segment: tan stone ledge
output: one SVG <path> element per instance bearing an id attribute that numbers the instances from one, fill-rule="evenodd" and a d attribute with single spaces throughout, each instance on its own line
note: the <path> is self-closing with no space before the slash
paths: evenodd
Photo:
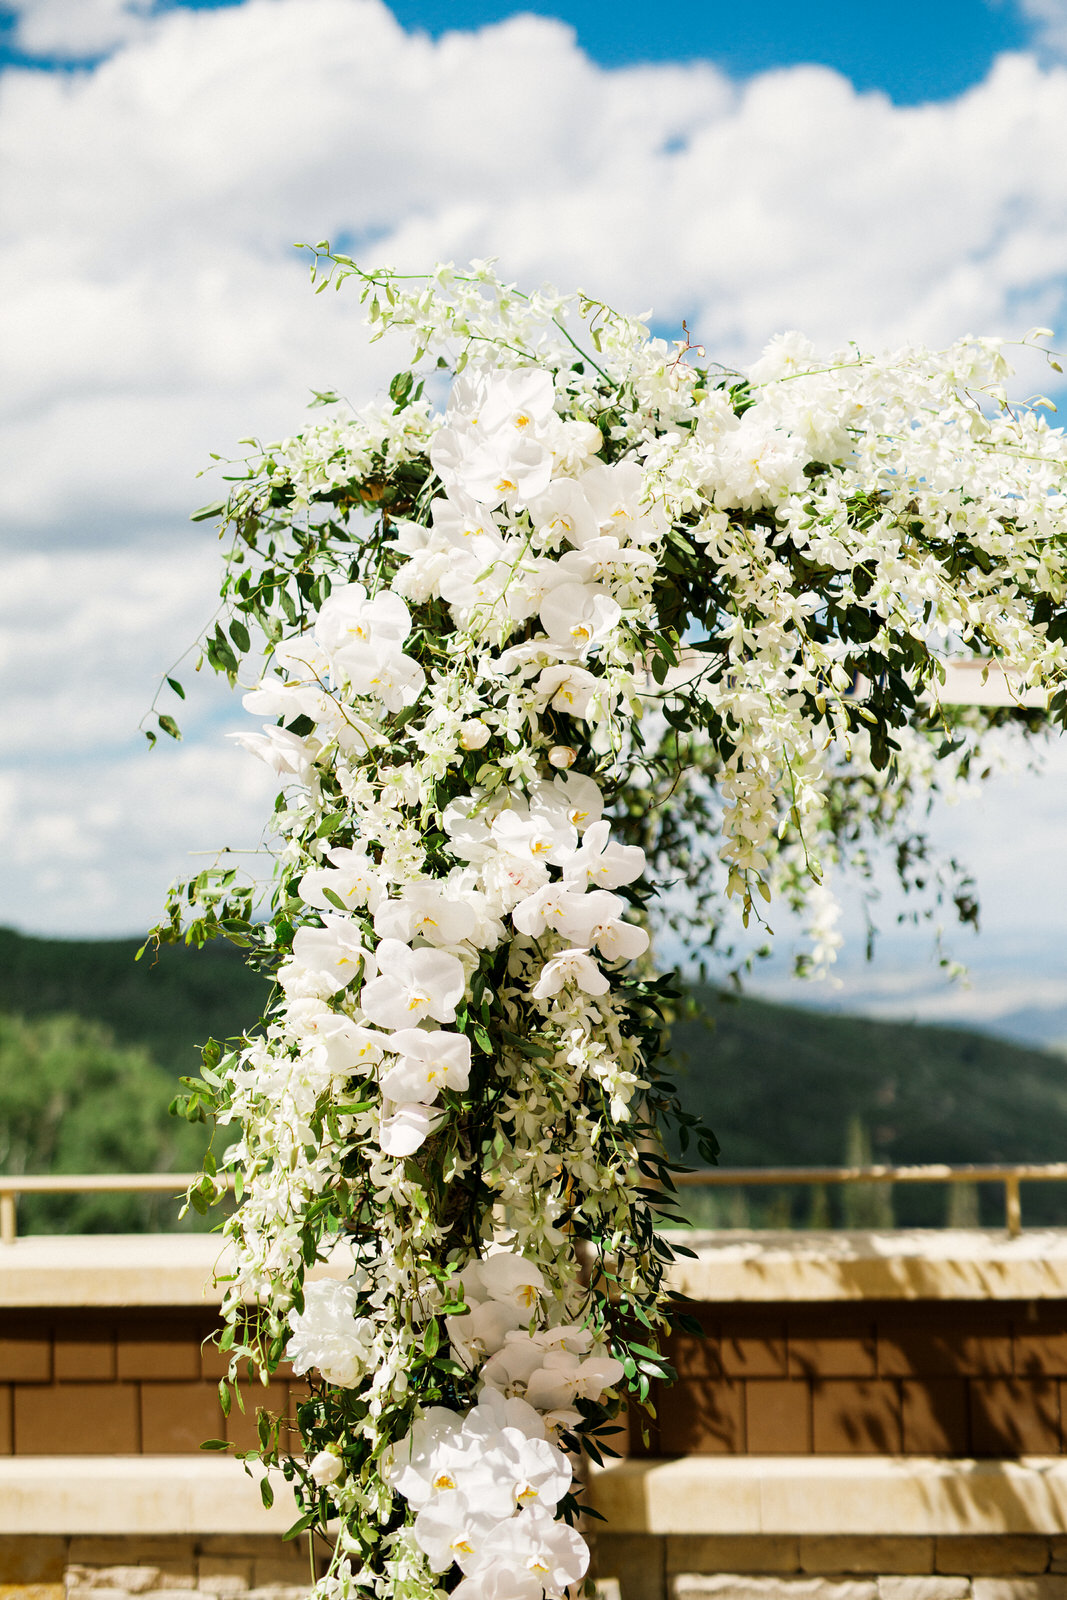
<path id="1" fill-rule="evenodd" d="M 705 1535 L 876 1535 L 895 1536 L 1026 1533 L 1059 1534 L 1067 1530 L 1067 1459 L 1037 1456 L 1017 1461 L 863 1457 L 748 1457 L 692 1457 L 675 1460 L 625 1460 L 590 1473 L 591 1504 L 607 1518 L 606 1532 Z"/>
<path id="2" fill-rule="evenodd" d="M 248 1477 L 241 1463 L 223 1456 L 75 1457 L 0 1457 L 0 1536 L 45 1534 L 55 1536 L 245 1534 L 279 1535 L 296 1521 L 297 1511 L 291 1489 L 279 1473 L 270 1475 L 276 1501 L 269 1510 L 262 1504 L 258 1473 Z"/>
<path id="3" fill-rule="evenodd" d="M 1067 1230 L 1031 1230 L 1013 1239 L 1001 1230 L 895 1230 L 880 1232 L 695 1232 L 677 1236 L 698 1254 L 695 1260 L 680 1258 L 670 1270 L 670 1284 L 693 1299 L 714 1302 L 817 1302 L 871 1299 L 925 1299 L 982 1300 L 1067 1298 Z M 216 1235 L 160 1234 L 152 1235 L 31 1236 L 0 1247 L 0 1307 L 218 1305 L 224 1289 L 212 1280 L 226 1275 L 232 1263 L 226 1244 Z M 332 1265 L 315 1268 L 315 1275 L 346 1276 L 351 1269 L 350 1253 L 341 1246 Z"/>
<path id="4" fill-rule="evenodd" d="M 914 1229 L 859 1232 L 837 1231 L 697 1231 L 667 1235 L 697 1252 L 697 1259 L 679 1258 L 670 1270 L 670 1285 L 696 1300 L 715 1302 L 816 1302 L 871 1299 L 923 1299 L 986 1300 L 1067 1298 L 1067 1229 L 1033 1229 L 1012 1238 L 1003 1230 Z"/>
<path id="5" fill-rule="evenodd" d="M 226 1285 L 214 1282 L 233 1270 L 229 1246 L 217 1235 L 177 1234 L 144 1234 L 140 1235 L 30 1236 L 0 1246 L 0 1307 L 179 1306 L 207 1306 L 220 1304 Z M 314 1268 L 312 1276 L 347 1276 L 352 1267 L 350 1252 L 341 1247 L 333 1264 Z"/>

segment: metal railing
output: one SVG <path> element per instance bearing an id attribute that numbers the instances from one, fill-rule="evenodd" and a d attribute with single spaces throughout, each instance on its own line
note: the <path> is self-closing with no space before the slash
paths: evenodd
<path id="1" fill-rule="evenodd" d="M 719 1188 L 916 1183 L 999 1183 L 1004 1186 L 1005 1224 L 1008 1235 L 1015 1237 L 1023 1230 L 1020 1186 L 1024 1182 L 1067 1181 L 1067 1162 L 1050 1164 L 1018 1164 L 831 1167 L 711 1168 L 673 1175 L 678 1188 Z M 12 1244 L 17 1239 L 17 1199 L 24 1194 L 123 1193 L 168 1193 L 177 1200 L 200 1175 L 191 1173 L 115 1174 L 0 1176 L 0 1244 Z M 220 1173 L 218 1181 L 233 1185 L 230 1177 Z"/>
<path id="2" fill-rule="evenodd" d="M 0 1174 L 0 1244 L 13 1244 L 17 1238 L 17 1202 L 20 1194 L 141 1193 L 165 1193 L 178 1200 L 200 1175 L 189 1173 L 155 1173 L 150 1174 L 133 1174 L 33 1175 L 11 1176 Z M 233 1183 L 223 1174 L 220 1181 Z"/>
<path id="3" fill-rule="evenodd" d="M 766 1168 L 712 1168 L 674 1175 L 674 1182 L 680 1187 L 817 1186 L 833 1184 L 960 1183 L 998 1182 L 1004 1185 L 1005 1229 L 1013 1238 L 1022 1231 L 1020 1184 L 1029 1181 L 1067 1181 L 1067 1163 L 1024 1164 L 890 1166 Z"/>

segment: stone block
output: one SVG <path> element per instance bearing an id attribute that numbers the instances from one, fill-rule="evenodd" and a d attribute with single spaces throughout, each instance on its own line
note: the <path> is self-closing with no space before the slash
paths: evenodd
<path id="1" fill-rule="evenodd" d="M 668 1573 L 715 1573 L 725 1571 L 736 1573 L 796 1573 L 799 1569 L 798 1539 L 791 1536 L 706 1536 L 672 1535 L 666 1539 L 666 1569 Z"/>
<path id="2" fill-rule="evenodd" d="M 187 1592 L 196 1589 L 196 1578 L 195 1563 L 189 1556 L 178 1559 L 161 1561 L 156 1569 L 159 1574 L 158 1582 L 160 1588 Z"/>
<path id="3" fill-rule="evenodd" d="M 68 1559 L 71 1564 L 77 1566 L 105 1566 L 125 1564 L 136 1564 L 132 1558 L 133 1543 L 127 1536 L 97 1536 L 73 1537 L 69 1543 Z"/>
<path id="4" fill-rule="evenodd" d="M 1051 1379 L 993 1379 L 971 1381 L 969 1386 L 971 1417 L 972 1449 L 976 1456 L 1012 1457 L 1030 1454 L 1058 1454 L 1060 1446 L 1060 1400 L 1058 1383 Z"/>
<path id="5" fill-rule="evenodd" d="M 112 1587 L 99 1587 L 68 1583 L 66 1590 L 67 1600 L 130 1600 L 128 1591 Z"/>
<path id="6" fill-rule="evenodd" d="M 666 1456 L 721 1454 L 743 1454 L 745 1447 L 744 1422 L 744 1384 L 730 1379 L 710 1379 L 690 1387 L 676 1386 L 663 1389 L 659 1395 L 658 1416 L 661 1453 Z"/>
<path id="7" fill-rule="evenodd" d="M 41 1318 L 31 1318 L 22 1321 L 20 1326 L 10 1334 L 0 1338 L 0 1380 L 20 1382 L 50 1382 L 52 1367 L 52 1343 L 50 1326 Z"/>
<path id="8" fill-rule="evenodd" d="M 620 1600 L 664 1600 L 666 1543 L 662 1537 L 644 1534 L 617 1534 L 596 1532 L 593 1569 L 598 1579 L 617 1579 L 620 1586 Z"/>
<path id="9" fill-rule="evenodd" d="M 301 1549 L 297 1541 L 285 1541 L 278 1537 L 270 1535 L 242 1534 L 214 1534 L 198 1537 L 197 1550 L 202 1555 L 238 1556 L 284 1559 L 291 1557 L 295 1548 Z"/>
<path id="10" fill-rule="evenodd" d="M 993 1577 L 980 1577 L 975 1579 L 972 1586 L 973 1600 L 1067 1600 L 1067 1577 L 1044 1574 L 1039 1576 Z"/>
<path id="11" fill-rule="evenodd" d="M 879 1600 L 968 1600 L 971 1595 L 971 1585 L 969 1579 L 962 1577 L 928 1576 L 885 1576 L 879 1578 Z"/>
<path id="12" fill-rule="evenodd" d="M 809 1313 L 791 1312 L 788 1329 L 788 1356 L 790 1376 L 815 1377 L 874 1377 L 877 1373 L 875 1328 L 873 1320 L 861 1311 L 847 1311 L 835 1305 L 832 1318 L 827 1315 L 828 1307 Z"/>
<path id="13" fill-rule="evenodd" d="M 206 1439 L 222 1437 L 223 1421 L 216 1385 L 205 1382 L 145 1382 L 140 1385 L 142 1440 L 142 1448 L 145 1454 L 180 1454 L 196 1452 Z"/>
<path id="14" fill-rule="evenodd" d="M 15 1454 L 28 1456 L 123 1455 L 139 1454 L 140 1434 L 136 1389 L 131 1386 L 93 1383 L 70 1383 L 59 1386 L 15 1386 L 14 1429 Z"/>
<path id="15" fill-rule="evenodd" d="M 65 1590 L 62 1583 L 46 1583 L 10 1584 L 0 1583 L 0 1600 L 65 1600 Z"/>
<path id="16" fill-rule="evenodd" d="M 122 1380 L 197 1380 L 201 1377 L 200 1330 L 188 1318 L 171 1316 L 143 1318 L 119 1331 L 117 1358 L 118 1377 Z"/>
<path id="17" fill-rule="evenodd" d="M 801 1380 L 754 1379 L 745 1383 L 746 1427 L 747 1450 L 749 1454 L 762 1455 L 776 1454 L 803 1455 L 811 1453 L 811 1395 L 809 1385 Z"/>
<path id="18" fill-rule="evenodd" d="M 232 1556 L 207 1555 L 200 1558 L 197 1565 L 197 1589 L 207 1591 L 220 1597 L 235 1597 L 242 1594 L 252 1587 L 253 1562 L 251 1558 Z"/>
<path id="19" fill-rule="evenodd" d="M 786 1377 L 788 1373 L 786 1330 L 784 1318 L 731 1318 L 723 1327 L 721 1341 L 721 1358 L 726 1375 L 741 1378 L 760 1377 Z"/>
<path id="20" fill-rule="evenodd" d="M 906 1574 L 925 1574 L 934 1572 L 934 1537 L 856 1536 L 802 1536 L 799 1541 L 800 1568 L 803 1572 L 813 1574 L 858 1574 L 869 1575 Z"/>
<path id="21" fill-rule="evenodd" d="M 90 1566 L 72 1563 L 67 1569 L 66 1580 L 69 1587 L 99 1590 L 120 1590 L 130 1594 L 140 1594 L 159 1587 L 160 1571 L 156 1566 L 138 1564 L 134 1565 Z"/>
<path id="22" fill-rule="evenodd" d="M 108 1322 L 82 1311 L 77 1329 L 69 1329 L 64 1322 L 56 1331 L 53 1354 L 53 1369 L 54 1381 L 113 1381 L 115 1377 L 115 1328 Z"/>
<path id="23" fill-rule="evenodd" d="M 0 1386 L 0 1455 L 11 1455 L 13 1451 L 13 1390 L 11 1385 L 5 1384 Z"/>
<path id="24" fill-rule="evenodd" d="M 938 1572 L 972 1577 L 988 1575 L 1000 1577 L 1045 1573 L 1049 1562 L 1049 1541 L 1041 1535 L 999 1535 L 988 1535 L 940 1537 L 936 1540 L 935 1567 Z"/>
<path id="25" fill-rule="evenodd" d="M 898 1385 L 884 1380 L 830 1379 L 814 1381 L 812 1385 L 812 1410 L 813 1448 L 816 1454 L 849 1455 L 856 1454 L 895 1455 L 901 1452 L 901 1411 Z"/>
<path id="26" fill-rule="evenodd" d="M 702 1575 L 698 1574 L 678 1574 L 670 1579 L 669 1600 L 878 1600 L 877 1584 L 874 1580 L 807 1577 L 760 1576 L 738 1574 Z"/>
<path id="27" fill-rule="evenodd" d="M 15 1536 L 0 1538 L 0 1586 L 17 1586 L 62 1584 L 67 1555 L 67 1541 L 60 1537 Z"/>
<path id="28" fill-rule="evenodd" d="M 963 1457 L 970 1453 L 967 1381 L 960 1377 L 926 1377 L 901 1381 L 903 1445 L 904 1453 L 912 1455 Z"/>
<path id="29" fill-rule="evenodd" d="M 306 1541 L 300 1541 L 297 1546 L 302 1559 L 299 1563 L 274 1558 L 258 1559 L 253 1561 L 252 1580 L 250 1587 L 258 1590 L 273 1587 L 277 1585 L 290 1586 L 306 1579 L 308 1588 L 310 1583 Z"/>
<path id="30" fill-rule="evenodd" d="M 594 1580 L 594 1592 L 595 1600 L 621 1600 L 621 1591 L 619 1580 L 614 1578 Z"/>

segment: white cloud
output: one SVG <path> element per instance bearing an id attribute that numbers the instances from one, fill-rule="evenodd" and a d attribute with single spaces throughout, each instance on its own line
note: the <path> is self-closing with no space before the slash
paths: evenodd
<path id="1" fill-rule="evenodd" d="M 211 449 L 228 451 L 249 431 L 272 436 L 298 427 L 309 388 L 331 386 L 362 400 L 405 359 L 402 346 L 367 346 L 354 293 L 312 297 L 293 240 L 344 237 L 363 258 L 418 269 L 440 258 L 495 254 L 515 278 L 581 286 L 634 310 L 653 304 L 662 324 L 688 323 L 716 357 L 740 360 L 783 326 L 803 326 L 819 341 L 947 340 L 967 330 L 1012 332 L 1062 317 L 1067 263 L 1067 70 L 1021 55 L 1000 60 L 984 83 L 947 104 L 900 108 L 820 67 L 767 73 L 740 87 L 707 62 L 606 71 L 585 58 L 562 23 L 528 16 L 436 41 L 404 33 L 381 0 L 252 0 L 216 11 L 164 10 L 116 0 L 27 0 L 19 9 L 19 44 L 50 53 L 112 52 L 92 69 L 53 73 L 10 69 L 0 77 L 0 160 L 5 176 L 0 235 L 1 515 L 38 554 L 20 569 L 8 653 L 16 704 L 59 775 L 44 813 L 59 837 L 89 836 L 109 890 L 84 888 L 84 904 L 115 927 L 126 868 L 106 864 L 125 827 L 83 820 L 92 749 L 120 763 L 101 784 L 121 813 L 143 803 L 119 732 L 140 714 L 145 683 L 213 601 L 208 545 L 189 531 L 185 513 L 216 492 L 194 478 Z M 6 913 L 33 927 L 93 926 L 72 899 L 41 898 L 30 869 Z M 47 856 L 33 775 L 8 793 L 20 835 Z M 177 802 L 159 790 L 151 817 L 163 840 Z M 207 697 L 193 724 L 214 726 L 216 702 Z"/>
<path id="2" fill-rule="evenodd" d="M 42 933 L 99 936 L 141 933 L 160 919 L 167 885 L 174 879 L 193 877 L 223 847 L 250 852 L 260 847 L 273 799 L 273 776 L 263 764 L 217 739 L 198 747 L 168 745 L 105 763 L 67 758 L 60 767 L 39 760 L 0 775 L 0 825 L 5 841 L 6 923 L 15 920 L 26 929 Z M 263 877 L 265 858 L 249 854 L 239 857 L 243 866 Z"/>
<path id="3" fill-rule="evenodd" d="M 13 8 L 16 18 L 14 41 L 18 49 L 31 56 L 78 60 L 101 55 L 133 40 L 142 32 L 144 19 L 152 8 L 152 0 L 17 0 Z"/>
<path id="4" fill-rule="evenodd" d="M 1067 3 L 1063 0 L 1015 0 L 1019 10 L 1034 26 L 1034 41 L 1038 46 L 1058 55 L 1067 54 Z"/>

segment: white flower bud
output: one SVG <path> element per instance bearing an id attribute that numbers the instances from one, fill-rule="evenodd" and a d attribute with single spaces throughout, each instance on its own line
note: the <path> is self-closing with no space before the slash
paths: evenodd
<path id="1" fill-rule="evenodd" d="M 344 1464 L 341 1458 L 330 1449 L 325 1449 L 317 1454 L 309 1463 L 309 1472 L 315 1483 L 320 1487 L 324 1487 L 337 1481 L 344 1473 Z"/>
<path id="2" fill-rule="evenodd" d="M 467 751 L 475 751 L 484 747 L 490 738 L 490 730 L 485 723 L 478 719 L 470 719 L 461 724 L 459 731 L 459 741 L 462 748 Z"/>
<path id="3" fill-rule="evenodd" d="M 571 747 L 558 745 L 551 748 L 548 757 L 550 765 L 558 769 L 569 769 L 577 759 L 577 752 Z"/>

